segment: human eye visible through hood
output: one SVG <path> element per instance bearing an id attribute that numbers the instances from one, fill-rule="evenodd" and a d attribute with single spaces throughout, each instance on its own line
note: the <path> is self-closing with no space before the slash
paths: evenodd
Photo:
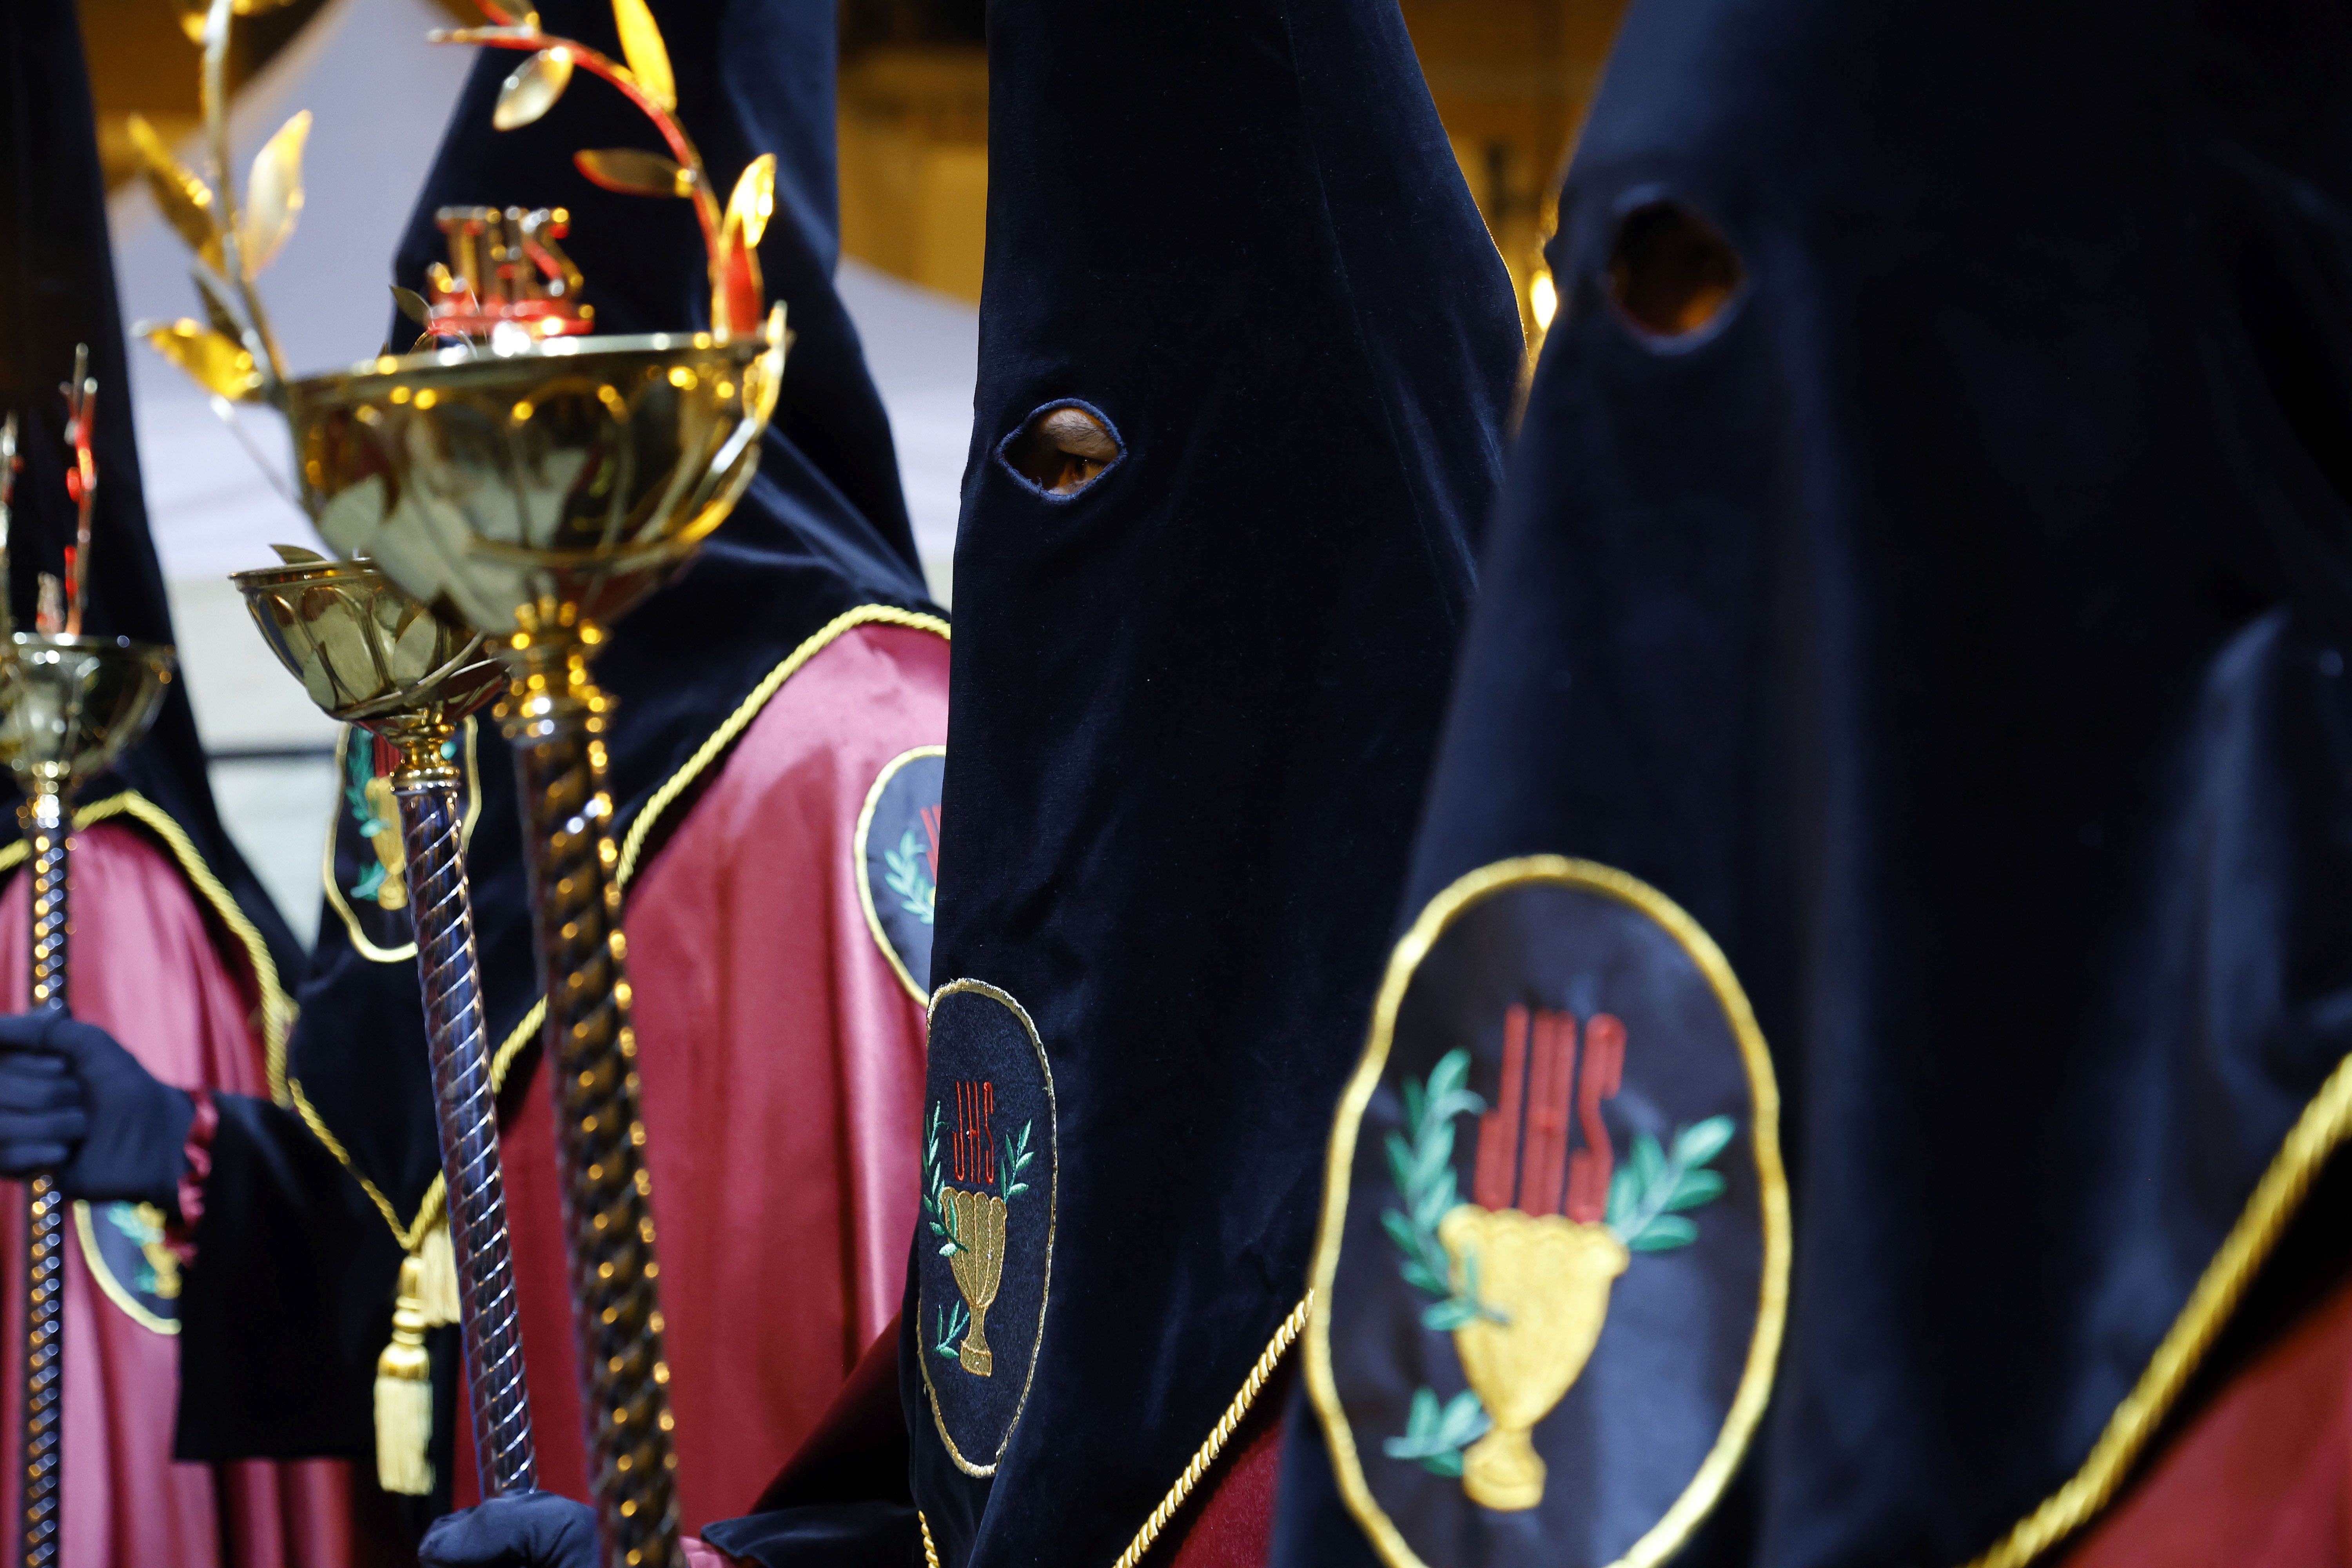
<path id="1" fill-rule="evenodd" d="M 1049 405 L 1033 414 L 1000 449 L 1000 457 L 1008 468 L 1044 493 L 1056 497 L 1072 496 L 1090 486 L 1123 455 L 1123 447 L 1106 419 L 1085 406 L 1066 403 Z"/>

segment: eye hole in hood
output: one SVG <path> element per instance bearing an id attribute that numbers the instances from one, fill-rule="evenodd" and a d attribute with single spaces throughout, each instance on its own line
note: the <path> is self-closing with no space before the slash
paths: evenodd
<path id="1" fill-rule="evenodd" d="M 1656 200 L 1633 207 L 1620 218 L 1609 268 L 1609 296 L 1620 314 L 1640 338 L 1657 347 L 1676 346 L 1716 323 L 1736 299 L 1746 277 L 1738 255 L 1715 226 L 1692 209 L 1675 201 Z"/>
<path id="2" fill-rule="evenodd" d="M 1122 446 L 1106 416 L 1086 405 L 1067 401 L 1048 405 L 1034 413 L 998 449 L 998 459 L 1018 477 L 1041 493 L 1058 498 L 1072 497 L 1090 486 L 1124 455 Z"/>

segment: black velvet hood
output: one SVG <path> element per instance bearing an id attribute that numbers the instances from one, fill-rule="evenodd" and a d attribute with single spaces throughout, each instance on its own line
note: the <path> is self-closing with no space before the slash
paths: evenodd
<path id="1" fill-rule="evenodd" d="M 1521 341 L 1507 280 L 1455 166 L 1394 5 L 1339 0 L 1034 0 L 991 7 L 991 190 L 975 430 L 964 490 L 925 1132 L 925 1194 L 900 1353 L 917 1498 L 941 1563 L 1112 1562 L 1188 1478 L 1268 1347 L 1286 1343 L 1304 1285 L 1320 1148 L 1388 933 L 1472 577 L 1473 535 L 1494 490 Z M 1068 403 L 1089 408 L 1117 437 L 1121 455 L 1076 494 L 1047 494 L 1001 455 L 1036 412 Z"/>
<path id="2" fill-rule="evenodd" d="M 932 613 L 907 522 L 887 422 L 832 277 L 838 252 L 834 144 L 834 8 L 828 0 L 654 4 L 676 70 L 680 117 L 722 190 L 760 151 L 777 153 L 776 206 L 760 250 L 769 299 L 785 302 L 793 338 L 776 413 L 752 486 L 681 577 L 619 621 L 593 668 L 617 706 L 607 742 L 610 786 L 624 848 L 658 792 L 662 813 L 625 862 L 641 870 L 723 763 L 723 750 L 688 768 L 706 742 L 730 742 L 751 715 L 746 700 L 793 652 L 847 611 L 876 605 Z M 399 282 L 422 290 L 425 268 L 447 252 L 433 215 L 447 205 L 567 206 L 572 217 L 566 250 L 583 271 L 599 332 L 621 334 L 707 327 L 709 303 L 702 239 L 689 205 L 608 193 L 590 184 L 571 162 L 579 149 L 656 145 L 656 132 L 618 93 L 583 72 L 543 120 L 510 132 L 493 130 L 490 111 L 501 81 L 527 56 L 485 49 L 459 101 L 394 266 Z M 290 1065 L 299 1110 L 327 1133 L 404 1247 L 438 1216 L 439 1163 L 417 973 L 406 948 L 363 951 L 331 898 L 301 1000 Z M 467 855 L 490 1041 L 512 1058 L 502 1078 L 502 1113 L 547 1113 L 534 1079 L 539 994 L 510 755 L 486 711 L 471 734 L 479 795 Z M 366 1319 L 336 1332 L 355 1358 L 356 1380 L 332 1371 L 331 1397 L 281 1403 L 223 1376 L 214 1412 L 183 1399 L 183 1449 L 289 1452 L 367 1444 L 367 1381 L 391 1304 L 389 1271 L 381 1293 L 356 1290 L 327 1310 Z M 610 6 L 598 0 L 554 0 L 540 8 L 545 28 L 620 57 Z M 398 320 L 402 348 L 416 329 Z"/>
<path id="3" fill-rule="evenodd" d="M 76 8 L 67 0 L 25 0 L 0 14 L 0 416 L 16 414 L 20 458 L 10 536 L 12 611 L 17 629 L 32 629 L 37 572 L 59 573 L 76 529 L 76 509 L 67 491 L 63 384 L 71 378 L 76 345 L 87 343 L 99 388 L 95 452 L 99 472 L 85 632 L 167 645 L 174 642 L 164 584 L 145 513 L 90 94 Z M 299 973 L 300 949 L 219 823 L 185 686 L 175 680 L 148 736 L 77 797 L 85 807 L 135 791 L 153 809 L 131 814 L 160 838 L 196 885 L 199 902 L 222 922 L 230 949 L 252 963 L 275 1010 L 280 976 L 289 987 Z M 14 810 L 0 816 L 0 846 L 18 842 Z"/>
<path id="4" fill-rule="evenodd" d="M 1795 1223 L 1792 1288 L 1774 1399 L 1714 1525 L 1676 1562 L 1799 1567 L 2024 1563 L 2090 1518 L 2133 1476 L 2347 1122 L 2342 1067 L 2352 1032 L 2352 16 L 2341 4 L 1918 7 L 1842 0 L 1636 0 L 1563 190 L 1550 259 L 1564 304 L 1542 356 L 1491 546 L 1412 879 L 1413 906 L 1506 858 L 1557 854 L 1620 868 L 1675 902 L 1721 946 L 1778 1064 Z M 1675 202 L 1727 239 L 1745 279 L 1711 322 L 1679 335 L 1642 331 L 1612 296 L 1643 297 L 1643 223 Z M 1283 1565 L 1380 1561 L 1339 1493 L 1326 1421 L 1295 1404 L 1275 1557 Z M 1538 1551 L 1507 1513 L 1483 1512 L 1420 1561 L 1599 1565 L 1658 1520 L 1617 1496 Z M 1622 1453 L 1664 1454 L 1679 1413 L 1667 1384 L 1593 1438 Z M 1360 1368 L 1403 1352 L 1360 1341 L 1332 1347 Z"/>

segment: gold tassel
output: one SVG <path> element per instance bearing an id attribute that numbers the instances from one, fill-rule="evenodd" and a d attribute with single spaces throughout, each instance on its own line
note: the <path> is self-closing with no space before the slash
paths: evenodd
<path id="1" fill-rule="evenodd" d="M 429 1495 L 435 1478 L 428 1447 L 432 1431 L 433 1393 L 429 1356 L 425 1344 L 424 1261 L 414 1253 L 402 1261 L 391 1341 L 379 1357 L 374 1392 L 378 1482 L 386 1492 L 415 1496 Z"/>
<path id="2" fill-rule="evenodd" d="M 427 1232 L 420 1247 L 421 1276 L 420 1303 L 426 1328 L 445 1326 L 457 1321 L 461 1314 L 451 1232 L 446 1218 Z"/>

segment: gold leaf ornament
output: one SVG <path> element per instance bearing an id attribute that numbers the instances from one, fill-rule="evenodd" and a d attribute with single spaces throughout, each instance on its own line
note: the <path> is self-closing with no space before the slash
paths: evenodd
<path id="1" fill-rule="evenodd" d="M 666 112 L 674 112 L 677 107 L 676 87 L 670 61 L 660 32 L 645 0 L 614 0 L 614 14 L 626 64 L 638 87 Z"/>
<path id="2" fill-rule="evenodd" d="M 142 173 L 160 211 L 180 237 L 209 266 L 216 269 L 222 266 L 221 237 L 213 208 L 213 194 L 207 184 L 179 162 L 145 118 L 134 112 L 127 117 L 126 127 L 142 166 Z"/>
<path id="3" fill-rule="evenodd" d="M 212 395 L 236 400 L 248 399 L 263 384 L 253 355 L 234 339 L 194 321 L 184 319 L 169 325 L 142 327 L 142 334 L 158 351 Z"/>
<path id="4" fill-rule="evenodd" d="M 759 319 L 763 307 L 764 288 L 756 250 L 774 207 L 775 155 L 768 153 L 753 160 L 740 174 L 730 195 L 722 226 L 713 301 L 713 324 L 719 330 L 730 332 L 750 329 Z"/>
<path id="5" fill-rule="evenodd" d="M 735 186 L 730 199 L 725 220 L 726 234 L 730 237 L 740 234 L 744 247 L 757 249 L 774 207 L 774 184 L 777 161 L 774 153 L 761 154 L 747 165 Z"/>
<path id="6" fill-rule="evenodd" d="M 568 85 L 574 67 L 570 50 L 558 47 L 540 50 L 527 57 L 503 82 L 492 116 L 494 127 L 501 131 L 512 130 L 537 121 L 559 100 Z"/>
<path id="7" fill-rule="evenodd" d="M 587 178 L 603 188 L 619 193 L 658 197 L 691 197 L 695 184 L 692 173 L 666 156 L 639 149 L 617 148 L 583 151 L 575 155 L 575 164 Z"/>
<path id="8" fill-rule="evenodd" d="M 240 236 L 241 257 L 248 278 L 268 267 L 292 233 L 303 204 L 302 155 L 312 117 L 308 110 L 299 112 L 276 132 L 255 158 L 248 182 Z"/>

